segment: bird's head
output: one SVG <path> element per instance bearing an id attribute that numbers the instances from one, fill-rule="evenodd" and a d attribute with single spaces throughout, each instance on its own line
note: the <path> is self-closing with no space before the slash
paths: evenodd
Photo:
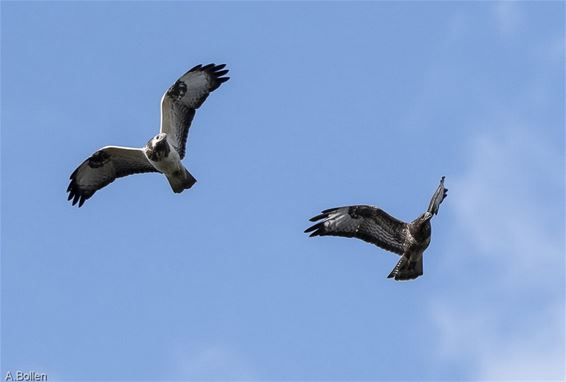
<path id="1" fill-rule="evenodd" d="M 170 148 L 167 139 L 167 133 L 160 133 L 150 139 L 146 145 L 146 152 L 149 158 L 154 161 L 157 161 L 164 157 L 167 157 L 170 151 Z"/>
<path id="2" fill-rule="evenodd" d="M 160 133 L 150 139 L 147 144 L 147 147 L 153 149 L 159 148 L 165 146 L 167 141 L 167 134 L 165 133 Z"/>
<path id="3" fill-rule="evenodd" d="M 166 133 L 160 133 L 156 135 L 152 140 L 156 143 L 163 141 L 166 137 Z"/>
<path id="4" fill-rule="evenodd" d="M 409 229 L 412 235 L 419 241 L 425 241 L 428 237 L 430 240 L 431 228 L 430 219 L 432 218 L 433 214 L 427 211 L 414 220 L 409 224 Z"/>

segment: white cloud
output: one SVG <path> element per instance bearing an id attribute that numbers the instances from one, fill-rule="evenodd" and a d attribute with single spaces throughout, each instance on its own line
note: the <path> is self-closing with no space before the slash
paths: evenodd
<path id="1" fill-rule="evenodd" d="M 461 306 L 457 308 L 441 303 L 435 305 L 432 310 L 433 318 L 440 329 L 441 336 L 439 357 L 445 361 L 452 362 L 462 361 L 476 373 L 474 377 L 479 380 L 531 380 L 535 381 L 552 380 L 564 380 L 564 306 L 560 303 L 554 304 L 541 311 L 537 311 L 532 319 L 517 332 L 504 334 L 505 320 L 514 320 L 504 310 L 490 304 L 474 302 L 467 307 Z"/>
<path id="2" fill-rule="evenodd" d="M 451 186 L 458 196 L 452 203 L 463 231 L 468 234 L 478 254 L 489 257 L 491 261 L 504 263 L 499 271 L 513 275 L 519 275 L 531 270 L 552 267 L 563 251 L 563 223 L 556 220 L 563 217 L 563 192 L 563 156 L 550 143 L 542 141 L 541 135 L 520 127 L 514 122 L 513 127 L 484 134 L 477 138 L 470 153 L 472 157 L 470 168 L 465 176 L 451 180 Z"/>
<path id="3" fill-rule="evenodd" d="M 564 283 L 564 157 L 560 143 L 546 141 L 538 130 L 522 128 L 519 124 L 508 122 L 507 126 L 484 133 L 471 143 L 469 168 L 462 177 L 450 181 L 451 204 L 457 223 L 452 232 L 453 241 L 447 248 L 445 282 L 466 287 L 462 289 L 454 288 L 431 303 L 431 316 L 439 331 L 440 339 L 439 357 L 451 362 L 463 362 L 477 372 L 476 378 L 483 380 L 563 380 L 565 376 L 564 361 L 565 354 Z"/>

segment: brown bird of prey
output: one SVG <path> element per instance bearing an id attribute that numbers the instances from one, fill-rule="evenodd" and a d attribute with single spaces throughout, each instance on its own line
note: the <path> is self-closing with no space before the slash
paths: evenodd
<path id="1" fill-rule="evenodd" d="M 196 111 L 200 107 L 210 94 L 230 77 L 223 77 L 229 70 L 223 70 L 225 65 L 208 64 L 204 66 L 200 65 L 195 66 L 178 79 L 165 93 L 161 100 L 161 124 L 159 134 L 149 140 L 145 146 L 141 148 L 110 146 L 103 147 L 86 160 L 71 174 L 68 189 L 68 200 L 72 200 L 73 206 L 78 202 L 79 207 L 98 190 L 106 186 L 118 178 L 138 173 L 156 172 L 164 174 L 174 192 L 179 193 L 186 189 L 190 188 L 196 183 L 196 179 L 191 175 L 181 162 L 185 155 L 185 148 L 189 130 Z"/>
<path id="2" fill-rule="evenodd" d="M 324 210 L 321 214 L 309 220 L 313 222 L 321 221 L 305 230 L 305 234 L 311 232 L 310 236 L 338 236 L 358 238 L 402 256 L 388 277 L 397 280 L 409 280 L 417 278 L 423 274 L 423 253 L 430 244 L 431 236 L 431 228 L 430 219 L 438 213 L 439 207 L 446 196 L 448 189 L 444 188 L 444 175 L 430 202 L 427 211 L 411 222 L 406 223 L 395 218 L 378 208 L 366 205 L 361 205 L 341 207 Z"/>

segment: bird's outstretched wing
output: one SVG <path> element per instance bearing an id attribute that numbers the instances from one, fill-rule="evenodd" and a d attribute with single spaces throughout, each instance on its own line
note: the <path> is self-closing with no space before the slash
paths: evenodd
<path id="1" fill-rule="evenodd" d="M 427 211 L 435 215 L 438 213 L 439 207 L 442 202 L 447 195 L 447 193 L 448 189 L 444 187 L 444 181 L 445 177 L 443 175 L 440 182 L 440 183 L 437 189 L 432 197 Z"/>
<path id="2" fill-rule="evenodd" d="M 229 70 L 221 70 L 225 67 L 225 63 L 221 65 L 209 64 L 204 66 L 200 65 L 195 66 L 177 80 L 164 94 L 161 101 L 161 125 L 160 132 L 167 133 L 172 143 L 179 154 L 181 159 L 184 158 L 186 143 L 190 126 L 196 110 L 201 106 L 211 92 L 218 88 L 221 84 L 229 79 L 229 77 L 223 77 Z"/>
<path id="3" fill-rule="evenodd" d="M 386 250 L 399 254 L 403 254 L 404 250 L 404 243 L 406 239 L 407 224 L 391 216 L 382 210 L 372 206 L 361 205 L 334 208 L 323 211 L 321 214 L 310 219 L 311 222 L 321 221 L 305 230 L 305 234 L 311 232 L 310 236 L 324 236 L 329 235 L 333 236 L 354 237 L 376 245 Z"/>
<path id="4" fill-rule="evenodd" d="M 153 172 L 158 172 L 151 164 L 146 157 L 142 149 L 134 148 L 111 146 L 107 146 L 97 151 L 80 165 L 70 176 L 71 180 L 67 190 L 69 194 L 68 200 L 72 200 L 73 206 L 78 202 L 79 207 L 98 190 L 113 182 L 117 178 L 138 173 Z"/>

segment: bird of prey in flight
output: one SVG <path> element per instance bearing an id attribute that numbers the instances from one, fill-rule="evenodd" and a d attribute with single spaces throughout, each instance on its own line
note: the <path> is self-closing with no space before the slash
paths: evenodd
<path id="1" fill-rule="evenodd" d="M 230 78 L 224 76 L 229 70 L 224 70 L 225 64 L 219 65 L 209 64 L 204 66 L 200 65 L 195 66 L 178 79 L 165 93 L 161 100 L 161 125 L 159 134 L 150 139 L 144 147 L 140 148 L 113 146 L 107 146 L 100 149 L 87 159 L 71 174 L 68 189 L 68 200 L 72 200 L 73 205 L 78 203 L 79 207 L 98 190 L 106 186 L 118 178 L 138 173 L 157 172 L 165 175 L 173 191 L 177 193 L 190 188 L 196 183 L 196 179 L 191 175 L 181 162 L 185 155 L 186 143 L 190 126 L 196 111 L 206 100 L 207 96 Z"/>
<path id="2" fill-rule="evenodd" d="M 381 209 L 372 206 L 360 205 L 333 208 L 322 211 L 320 215 L 313 217 L 310 221 L 318 223 L 305 230 L 305 234 L 311 232 L 310 236 L 339 236 L 360 239 L 402 256 L 388 277 L 397 280 L 409 280 L 417 278 L 423 274 L 423 253 L 430 244 L 431 236 L 431 228 L 430 219 L 438 213 L 439 207 L 446 196 L 448 189 L 444 188 L 444 175 L 437 189 L 431 199 L 427 210 L 421 215 L 410 223 L 406 223 L 391 216 Z"/>

